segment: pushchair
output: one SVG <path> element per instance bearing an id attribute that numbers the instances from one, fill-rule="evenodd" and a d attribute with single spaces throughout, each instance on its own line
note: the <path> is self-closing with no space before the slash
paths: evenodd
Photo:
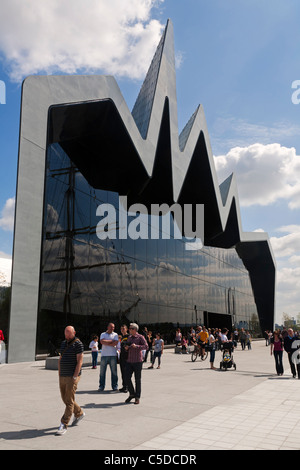
<path id="1" fill-rule="evenodd" d="M 227 342 L 222 344 L 222 349 L 223 351 L 222 356 L 222 360 L 220 363 L 220 369 L 221 371 L 223 367 L 225 371 L 228 369 L 233 367 L 236 371 L 236 364 L 233 358 L 233 353 L 234 347 L 232 342 Z"/>

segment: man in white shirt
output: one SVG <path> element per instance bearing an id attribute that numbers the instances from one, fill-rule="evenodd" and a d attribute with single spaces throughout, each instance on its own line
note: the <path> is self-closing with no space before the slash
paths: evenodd
<path id="1" fill-rule="evenodd" d="M 98 391 L 103 391 L 105 388 L 105 382 L 107 365 L 111 366 L 110 367 L 111 373 L 111 385 L 113 390 L 116 391 L 118 390 L 117 360 L 117 346 L 119 339 L 118 334 L 114 332 L 115 325 L 113 323 L 109 323 L 108 327 L 106 332 L 102 333 L 100 337 L 100 343 L 102 346 L 101 353 L 100 370 L 99 387 Z"/>

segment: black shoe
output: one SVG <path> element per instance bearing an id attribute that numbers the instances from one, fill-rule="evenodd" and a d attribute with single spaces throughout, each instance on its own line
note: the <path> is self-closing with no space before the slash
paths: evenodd
<path id="1" fill-rule="evenodd" d="M 129 396 L 125 401 L 125 403 L 130 403 L 131 401 L 131 400 L 135 399 L 135 396 L 129 395 Z"/>

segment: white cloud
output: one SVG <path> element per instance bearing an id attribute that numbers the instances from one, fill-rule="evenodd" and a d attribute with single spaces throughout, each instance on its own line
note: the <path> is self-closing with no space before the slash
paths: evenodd
<path id="1" fill-rule="evenodd" d="M 0 228 L 1 228 L 6 231 L 13 231 L 14 225 L 14 216 L 15 202 L 15 198 L 9 198 L 6 202 L 1 214 L 0 221 Z"/>
<path id="2" fill-rule="evenodd" d="M 163 27 L 159 21 L 151 18 L 151 12 L 164 0 L 29 0 L 1 0 L 0 29 L 0 52 L 12 80 L 19 81 L 27 75 L 40 72 L 47 73 L 87 73 L 99 70 L 112 75 L 127 76 L 138 79 L 143 77 L 148 68 L 151 59 L 160 39 Z"/>
<path id="3" fill-rule="evenodd" d="M 294 233 L 291 233 L 282 237 L 271 237 L 270 240 L 276 258 L 290 257 L 296 255 L 300 250 L 300 236 L 298 232 Z"/>
<path id="4" fill-rule="evenodd" d="M 300 225 L 287 225 L 275 229 L 279 233 L 284 233 L 284 235 L 277 237 L 271 237 L 270 240 L 278 266 L 277 265 L 276 282 L 276 306 L 278 321 L 281 322 L 281 316 L 283 312 L 295 317 L 300 311 L 300 270 L 299 266 L 300 258 Z"/>
<path id="5" fill-rule="evenodd" d="M 2 252 L 0 252 L 0 286 L 6 286 L 10 285 L 11 281 L 11 276 L 12 260 L 10 256 Z"/>
<path id="6" fill-rule="evenodd" d="M 254 205 L 267 206 L 281 199 L 286 200 L 290 209 L 295 209 L 300 207 L 300 159 L 296 152 L 295 148 L 290 148 L 284 147 L 277 143 L 265 145 L 258 143 L 245 147 L 237 147 L 233 148 L 225 155 L 216 156 L 215 160 L 218 176 L 220 181 L 224 180 L 232 171 L 237 175 L 237 181 L 241 206 L 250 206 Z"/>
<path id="7" fill-rule="evenodd" d="M 228 117 L 218 117 L 213 124 L 211 134 L 211 139 L 213 146 L 216 150 L 215 153 L 221 153 L 225 150 L 217 150 L 220 149 L 230 149 L 237 146 L 242 147 L 247 147 L 258 142 L 265 145 L 271 144 L 275 142 L 281 142 L 283 145 L 299 135 L 300 130 L 300 126 L 287 121 L 276 122 L 268 126 L 260 123 L 252 123 L 240 118 L 230 116 Z"/>

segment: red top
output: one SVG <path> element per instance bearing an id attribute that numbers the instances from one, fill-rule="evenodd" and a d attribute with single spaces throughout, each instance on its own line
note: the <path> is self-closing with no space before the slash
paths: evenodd
<path id="1" fill-rule="evenodd" d="M 0 341 L 4 341 L 4 337 L 3 332 L 4 331 L 0 330 Z"/>
<path id="2" fill-rule="evenodd" d="M 128 357 L 127 362 L 133 363 L 142 362 L 143 362 L 142 350 L 146 350 L 148 349 L 148 345 L 143 335 L 137 333 L 136 335 L 130 335 L 127 341 L 127 345 L 129 346 L 134 343 L 137 347 L 129 347 L 128 352 Z"/>
<path id="3" fill-rule="evenodd" d="M 274 351 L 283 351 L 282 341 L 280 339 L 277 341 L 273 340 L 275 341 L 273 341 Z"/>

